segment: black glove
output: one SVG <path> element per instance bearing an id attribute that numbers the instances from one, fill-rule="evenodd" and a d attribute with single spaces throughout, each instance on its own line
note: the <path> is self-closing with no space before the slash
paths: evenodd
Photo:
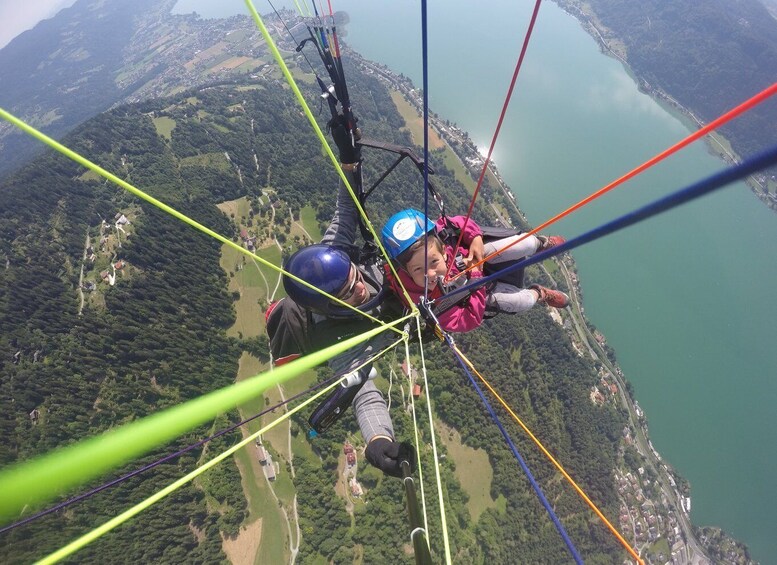
<path id="1" fill-rule="evenodd" d="M 415 471 L 415 452 L 412 446 L 406 442 L 401 443 L 380 437 L 373 440 L 368 444 L 365 452 L 366 458 L 370 464 L 379 469 L 388 475 L 400 478 L 403 476 L 400 464 L 402 461 L 407 460 L 411 467 L 411 471 Z"/>
<path id="2" fill-rule="evenodd" d="M 328 124 L 332 137 L 339 151 L 339 158 L 341 163 L 346 164 L 350 164 L 359 162 L 361 158 L 361 147 L 357 144 L 356 146 L 352 145 L 351 135 L 348 130 L 345 116 L 339 114 L 336 118 L 332 118 Z M 361 136 L 356 124 L 358 121 L 354 116 L 354 141 L 358 140 Z"/>

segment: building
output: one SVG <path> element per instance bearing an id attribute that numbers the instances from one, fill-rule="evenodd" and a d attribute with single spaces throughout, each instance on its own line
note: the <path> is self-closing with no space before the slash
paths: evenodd
<path id="1" fill-rule="evenodd" d="M 262 445 L 258 445 L 257 447 L 258 457 L 260 464 L 264 466 L 265 465 L 267 464 L 267 455 L 266 451 Z"/>
<path id="2" fill-rule="evenodd" d="M 356 481 L 355 477 L 352 477 L 349 482 L 350 489 L 353 496 L 357 497 L 361 497 L 363 494 L 363 490 L 360 484 Z"/>
<path id="3" fill-rule="evenodd" d="M 355 453 L 351 452 L 346 455 L 346 458 L 348 466 L 351 467 L 355 465 L 356 463 L 356 457 Z"/>
<path id="4" fill-rule="evenodd" d="M 419 398 L 421 396 L 422 390 L 421 385 L 417 383 L 413 385 L 413 388 L 412 393 L 415 398 Z"/>
<path id="5" fill-rule="evenodd" d="M 595 385 L 591 388 L 590 399 L 595 405 L 603 405 L 605 401 L 605 398 Z"/>

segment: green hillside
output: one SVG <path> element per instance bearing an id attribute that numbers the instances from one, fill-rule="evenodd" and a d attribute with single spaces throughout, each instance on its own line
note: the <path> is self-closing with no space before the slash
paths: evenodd
<path id="1" fill-rule="evenodd" d="M 0 188 L 0 254 L 7 268 L 0 270 L 0 329 L 2 465 L 25 459 L 234 382 L 242 352 L 263 353 L 249 325 L 270 289 L 250 264 L 236 270 L 236 258 L 224 255 L 220 245 L 55 155 L 47 154 L 7 178 Z M 65 144 L 201 222 L 236 240 L 254 233 L 264 254 L 273 248 L 268 228 L 287 254 L 304 240 L 300 225 L 312 233 L 332 214 L 337 184 L 307 124 L 284 87 L 269 79 L 256 89 L 230 85 L 191 90 L 174 97 L 116 109 L 87 122 L 66 138 Z M 348 416 L 324 436 L 308 442 L 303 415 L 290 425 L 294 472 L 281 436 L 267 436 L 268 448 L 280 465 L 272 499 L 252 464 L 252 450 L 228 462 L 77 554 L 76 561 L 101 561 L 107 554 L 142 562 L 212 562 L 225 559 L 224 542 L 261 517 L 266 537 L 256 555 L 285 555 L 299 542 L 299 562 L 411 562 L 401 482 L 381 477 L 360 460 L 358 477 L 368 492 L 350 510 L 334 484 L 345 438 L 359 439 L 355 424 Z M 596 366 L 576 353 L 568 331 L 539 308 L 526 315 L 497 317 L 458 343 L 610 518 L 617 521 L 619 505 L 613 470 L 624 465 L 619 455 L 626 418 L 611 401 L 600 407 L 590 401 L 590 390 L 600 379 Z M 456 477 L 458 448 L 442 461 L 450 534 L 457 563 L 513 562 L 556 563 L 569 559 L 566 548 L 495 427 L 446 348 L 432 344 L 427 350 L 431 395 L 438 418 L 459 432 L 464 445 L 487 453 L 490 504 L 480 492 L 474 522 L 467 489 L 478 492 L 470 477 L 462 488 Z M 0 560 L 24 563 L 45 555 L 180 476 L 241 436 L 236 432 L 75 506 L 0 538 Z M 507 427 L 587 562 L 622 562 L 626 553 L 516 426 Z M 375 138 L 409 144 L 410 138 L 385 86 L 374 77 L 349 66 L 352 95 L 365 132 Z M 376 225 L 399 207 L 422 205 L 421 183 L 413 167 L 404 165 L 371 196 L 369 207 Z M 237 413 L 226 415 L 137 462 L 137 467 L 237 421 Z M 444 165 L 435 163 L 449 210 L 465 210 L 466 190 Z M 392 411 L 399 438 L 411 439 L 412 431 L 400 386 L 392 387 Z M 296 492 L 301 540 L 287 538 L 280 513 L 267 511 L 267 504 L 290 512 Z M 439 558 L 443 551 L 436 505 L 429 503 L 432 550 Z M 365 151 L 368 179 L 393 160 L 374 151 Z M 269 391 L 253 405 L 240 407 L 243 418 L 275 401 L 278 393 Z M 423 448 L 427 493 L 433 493 L 430 450 Z M 483 197 L 510 209 L 501 193 L 487 186 Z M 529 274 L 538 282 L 549 282 L 538 268 Z M 379 362 L 384 377 L 390 373 L 390 358 Z M 240 294 L 248 287 L 257 291 L 246 303 Z M 116 227 L 122 213 L 129 222 Z M 483 224 L 494 220 L 477 213 Z"/>

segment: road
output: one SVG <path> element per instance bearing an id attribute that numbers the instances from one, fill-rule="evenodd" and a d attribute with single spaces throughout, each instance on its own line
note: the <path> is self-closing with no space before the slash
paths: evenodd
<path id="1" fill-rule="evenodd" d="M 561 271 L 567 282 L 570 293 L 571 304 L 569 309 L 575 330 L 593 360 L 605 366 L 617 382 L 620 404 L 627 410 L 631 427 L 634 431 L 635 446 L 658 479 L 663 494 L 676 509 L 673 513 L 682 531 L 686 544 L 686 548 L 683 562 L 695 565 L 706 565 L 711 563 L 694 534 L 691 522 L 687 514 L 682 509 L 679 494 L 671 485 L 663 465 L 650 447 L 648 438 L 637 414 L 637 410 L 626 390 L 626 384 L 619 370 L 610 361 L 605 352 L 584 321 L 584 316 L 581 310 L 581 299 L 565 260 L 560 260 Z"/>

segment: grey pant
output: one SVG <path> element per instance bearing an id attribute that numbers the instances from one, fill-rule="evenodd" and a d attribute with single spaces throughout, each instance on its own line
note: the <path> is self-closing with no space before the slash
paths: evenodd
<path id="1" fill-rule="evenodd" d="M 537 293 L 532 290 L 521 288 L 498 281 L 487 297 L 487 305 L 503 312 L 518 313 L 531 309 L 536 303 L 538 299 Z M 497 264 L 508 261 L 520 260 L 535 253 L 540 245 L 539 239 L 532 234 L 518 243 L 507 249 L 501 254 L 490 260 L 488 264 Z M 504 248 L 520 238 L 519 234 L 484 244 L 484 249 L 486 256 Z"/>

